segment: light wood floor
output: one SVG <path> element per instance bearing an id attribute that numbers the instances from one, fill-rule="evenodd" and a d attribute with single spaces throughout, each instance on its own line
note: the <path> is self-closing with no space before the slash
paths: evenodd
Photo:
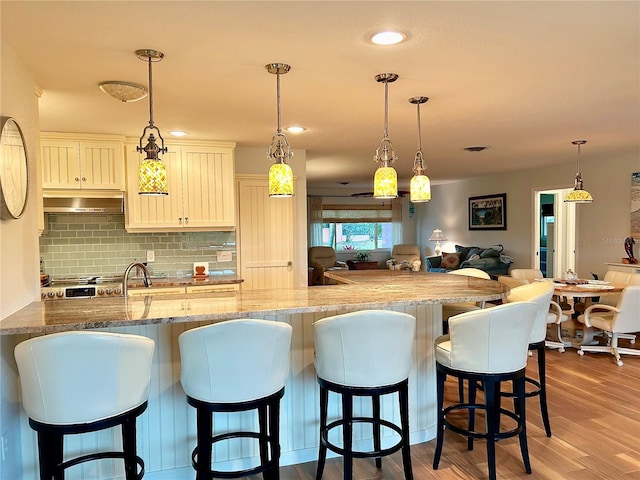
<path id="1" fill-rule="evenodd" d="M 624 366 L 618 367 L 611 355 L 601 353 L 578 356 L 575 349 L 570 348 L 564 353 L 551 350 L 546 351 L 548 399 L 553 436 L 547 439 L 542 426 L 537 399 L 529 399 L 527 403 L 529 453 L 533 472 L 529 476 L 524 471 L 516 437 L 497 443 L 497 476 L 501 479 L 581 479 L 640 479 L 640 356 L 623 356 Z M 488 479 L 485 442 L 477 441 L 474 451 L 466 451 L 466 440 L 447 430 L 439 470 L 432 469 L 434 441 L 411 446 L 414 479 Z M 354 460 L 354 480 L 377 479 L 403 480 L 401 459 L 398 453 L 384 459 L 382 469 L 376 470 L 372 460 Z M 281 468 L 281 480 L 311 480 L 315 478 L 315 461 Z M 342 459 L 335 458 L 327 461 L 323 480 L 342 480 Z M 452 400 L 456 394 L 456 384 L 447 385 L 447 399 Z M 535 376 L 535 356 L 529 360 L 529 375 Z M 629 346 L 629 341 L 620 341 L 621 346 Z M 633 347 L 640 348 L 640 337 Z"/>

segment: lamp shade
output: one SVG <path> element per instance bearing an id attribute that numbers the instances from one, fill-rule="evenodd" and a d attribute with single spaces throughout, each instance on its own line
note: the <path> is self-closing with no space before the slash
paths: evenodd
<path id="1" fill-rule="evenodd" d="M 146 195 L 168 195 L 167 182 L 167 176 L 166 167 L 161 159 L 148 159 L 148 158 L 141 161 L 139 169 L 139 194 Z"/>
<path id="2" fill-rule="evenodd" d="M 287 163 L 273 163 L 269 170 L 269 196 L 274 197 L 291 197 L 294 193 L 294 182 L 292 169 Z"/>
<path id="3" fill-rule="evenodd" d="M 425 175 L 416 175 L 412 177 L 410 184 L 410 198 L 411 202 L 417 203 L 426 202 L 432 199 L 431 198 L 430 179 Z"/>
<path id="4" fill-rule="evenodd" d="M 434 229 L 434 230 L 429 238 L 429 241 L 446 241 L 447 239 L 442 230 L 438 229 Z"/>
<path id="5" fill-rule="evenodd" d="M 574 203 L 593 203 L 593 198 L 589 192 L 583 189 L 574 189 L 565 197 L 564 201 Z"/>
<path id="6" fill-rule="evenodd" d="M 397 198 L 397 173 L 393 167 L 381 166 L 376 170 L 374 178 L 374 197 L 380 199 L 390 199 Z"/>

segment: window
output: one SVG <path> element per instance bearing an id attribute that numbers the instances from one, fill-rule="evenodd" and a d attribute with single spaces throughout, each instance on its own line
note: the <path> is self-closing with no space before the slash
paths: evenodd
<path id="1" fill-rule="evenodd" d="M 337 251 L 348 251 L 371 250 L 392 247 L 391 205 L 330 205 L 323 205 L 322 245 L 333 247 Z"/>

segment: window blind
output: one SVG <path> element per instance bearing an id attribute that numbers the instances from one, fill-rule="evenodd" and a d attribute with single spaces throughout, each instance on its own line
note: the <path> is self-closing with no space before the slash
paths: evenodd
<path id="1" fill-rule="evenodd" d="M 379 222 L 392 222 L 392 216 L 391 203 L 386 204 L 363 204 L 359 205 L 337 204 L 323 204 L 322 208 L 323 212 L 322 214 L 323 222 L 334 223 L 356 223 Z"/>

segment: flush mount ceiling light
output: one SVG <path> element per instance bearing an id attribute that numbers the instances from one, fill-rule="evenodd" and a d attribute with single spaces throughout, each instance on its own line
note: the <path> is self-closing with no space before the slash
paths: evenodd
<path id="1" fill-rule="evenodd" d="M 280 98 L 280 75 L 288 73 L 291 68 L 289 65 L 281 63 L 270 63 L 265 66 L 266 70 L 277 77 L 277 128 L 276 132 L 273 136 L 269 147 L 267 156 L 274 161 L 269 170 L 269 197 L 275 197 L 284 198 L 293 196 L 294 192 L 293 172 L 291 168 L 286 162 L 294 156 L 290 151 L 290 146 L 285 135 L 282 130 L 281 125 Z"/>
<path id="2" fill-rule="evenodd" d="M 492 147 L 489 145 L 475 145 L 477 146 L 472 146 L 464 147 L 463 150 L 470 152 L 480 152 L 488 149 Z"/>
<path id="3" fill-rule="evenodd" d="M 108 81 L 98 84 L 100 90 L 114 98 L 124 103 L 139 101 L 147 96 L 148 92 L 146 87 L 134 83 L 118 81 Z"/>
<path id="4" fill-rule="evenodd" d="M 182 137 L 188 135 L 188 132 L 176 130 L 168 132 L 173 136 L 180 137 Z"/>
<path id="5" fill-rule="evenodd" d="M 572 191 L 565 197 L 564 202 L 575 203 L 593 203 L 593 198 L 589 192 L 583 189 L 583 182 L 580 171 L 580 154 L 581 146 L 587 142 L 586 140 L 576 140 L 571 143 L 577 146 L 577 172 L 575 178 L 575 186 L 573 191 Z"/>
<path id="6" fill-rule="evenodd" d="M 146 158 L 141 161 L 139 169 L 139 195 L 168 195 L 167 184 L 166 168 L 159 155 L 167 152 L 164 142 L 159 130 L 154 124 L 153 115 L 152 67 L 152 63 L 161 61 L 164 56 L 163 52 L 147 49 L 142 49 L 135 52 L 139 59 L 143 60 L 148 62 L 149 86 L 149 125 L 145 127 L 139 140 L 139 144 L 135 149 L 140 153 L 146 153 Z M 155 130 L 161 142 L 160 148 L 156 143 L 153 130 Z M 143 139 L 149 129 L 149 133 L 146 146 L 142 146 Z"/>
<path id="7" fill-rule="evenodd" d="M 385 93 L 385 110 L 383 138 L 379 146 L 376 150 L 373 160 L 379 164 L 374 177 L 374 198 L 381 199 L 386 199 L 397 198 L 398 194 L 397 189 L 397 174 L 395 170 L 391 165 L 397 158 L 393 149 L 392 143 L 388 137 L 388 83 L 398 80 L 398 75 L 394 73 L 383 73 L 375 76 L 375 80 L 380 83 L 384 83 Z"/>
<path id="8" fill-rule="evenodd" d="M 430 98 L 423 96 L 418 96 L 408 99 L 409 102 L 416 105 L 417 109 L 418 147 L 415 155 L 413 169 L 414 175 L 411 180 L 410 185 L 410 196 L 411 202 L 416 203 L 428 202 L 431 198 L 430 179 L 425 174 L 425 170 L 421 145 L 421 133 L 420 110 L 420 105 L 427 102 Z"/>
<path id="9" fill-rule="evenodd" d="M 300 126 L 291 126 L 286 128 L 287 131 L 295 134 L 303 132 L 306 130 L 304 127 Z"/>
<path id="10" fill-rule="evenodd" d="M 394 45 L 400 43 L 406 39 L 406 35 L 403 32 L 385 31 L 383 32 L 379 32 L 372 35 L 371 40 L 374 44 L 381 45 Z"/>

